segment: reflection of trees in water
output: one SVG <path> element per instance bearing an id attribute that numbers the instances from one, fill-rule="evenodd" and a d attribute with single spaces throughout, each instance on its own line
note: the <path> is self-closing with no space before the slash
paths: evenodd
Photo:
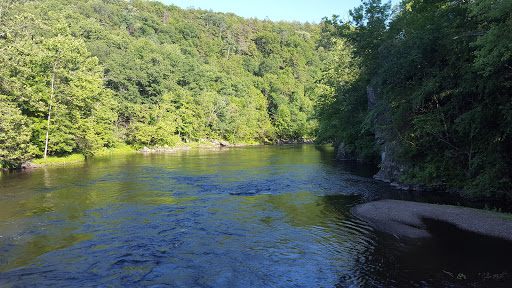
<path id="1" fill-rule="evenodd" d="M 395 238 L 389 235 L 378 233 L 373 233 L 367 236 L 372 240 L 370 245 L 356 257 L 351 273 L 347 274 L 341 276 L 336 287 L 412 287 L 411 282 L 406 286 L 404 282 L 400 285 L 399 277 L 403 277 L 407 279 L 403 272 L 400 269 L 400 265 L 395 252 L 400 249 L 401 244 L 397 242 Z"/>
<path id="2" fill-rule="evenodd" d="M 334 237 L 337 240 L 333 242 L 333 249 L 340 254 L 337 259 L 336 268 L 339 279 L 335 287 L 372 287 L 379 286 L 377 281 L 379 273 L 387 274 L 386 270 L 381 272 L 380 263 L 390 258 L 380 252 L 379 239 L 370 226 L 365 222 L 356 218 L 350 214 L 350 208 L 364 200 L 365 195 L 328 195 L 321 198 L 325 210 L 330 212 L 333 218 L 332 222 Z"/>
<path id="3" fill-rule="evenodd" d="M 334 166 L 344 172 L 347 172 L 358 176 L 367 178 L 371 178 L 378 172 L 379 168 L 374 164 L 365 162 L 357 161 L 337 161 L 334 148 L 330 145 L 318 145 L 313 147 L 319 152 L 320 158 L 321 163 L 325 165 Z"/>
<path id="4" fill-rule="evenodd" d="M 470 273 L 459 261 L 470 263 L 475 251 L 450 252 L 465 236 L 452 237 L 454 242 L 448 242 L 442 238 L 436 243 L 403 241 L 383 233 L 374 232 L 369 225 L 350 214 L 350 208 L 381 194 L 389 185 L 345 172 L 337 166 L 317 163 L 323 154 L 311 145 L 290 147 L 252 147 L 203 152 L 192 150 L 177 154 L 135 154 L 88 160 L 83 167 L 64 167 L 3 176 L 5 193 L 16 194 L 0 212 L 4 221 L 13 221 L 17 226 L 7 226 L 26 230 L 18 248 L 0 244 L 5 258 L 19 266 L 31 264 L 43 253 L 62 250 L 45 256 L 44 270 L 52 264 L 58 271 L 62 257 L 84 256 L 86 252 L 96 256 L 85 256 L 82 262 L 73 262 L 78 269 L 88 269 L 84 265 L 97 261 L 107 266 L 120 260 L 115 255 L 103 263 L 103 250 L 93 250 L 93 246 L 114 243 L 135 243 L 128 249 L 143 247 L 135 257 L 123 256 L 123 263 L 138 261 L 139 255 L 152 257 L 157 248 L 171 255 L 181 257 L 176 269 L 188 269 L 211 275 L 217 275 L 207 263 L 215 263 L 217 271 L 234 271 L 252 279 L 259 285 L 262 276 L 278 281 L 290 271 L 294 273 L 289 279 L 313 284 L 339 282 L 336 287 L 372 287 L 449 286 L 460 282 L 446 273 L 465 273 L 469 278 L 480 273 L 498 274 L 500 270 L 483 270 Z M 503 261 L 512 253 L 491 242 L 472 246 L 497 246 Z M 202 253 L 205 246 L 209 254 L 200 254 L 209 261 L 198 261 L 188 257 L 194 253 Z M 104 270 L 114 278 L 122 274 L 121 268 L 113 264 L 113 270 Z M 109 250 L 121 256 L 125 251 L 112 245 Z M 33 211 L 32 215 L 23 214 L 8 205 L 24 211 Z M 96 237 L 82 246 L 75 244 Z M 446 257 L 456 262 L 446 264 Z M 441 249 L 448 243 L 447 252 Z M 58 210 L 50 213 L 45 208 Z M 506 262 L 497 262 L 505 268 Z M 486 258 L 482 262 L 493 261 Z"/>
<path id="5" fill-rule="evenodd" d="M 320 258 L 324 259 L 323 270 L 329 271 L 340 276 L 339 287 L 367 287 L 371 287 L 373 283 L 377 283 L 373 278 L 380 268 L 374 264 L 373 255 L 377 238 L 368 224 L 350 215 L 350 208 L 361 201 L 362 195 L 335 195 L 319 196 L 309 192 L 300 192 L 280 195 L 267 196 L 264 201 L 287 215 L 278 219 L 271 219 L 279 222 L 284 220 L 289 224 L 304 229 L 309 242 L 308 246 L 317 247 L 316 252 Z"/>

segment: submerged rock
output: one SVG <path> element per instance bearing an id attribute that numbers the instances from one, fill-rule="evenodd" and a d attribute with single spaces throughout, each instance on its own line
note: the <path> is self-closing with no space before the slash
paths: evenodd
<path id="1" fill-rule="evenodd" d="M 31 169 L 40 167 L 41 166 L 30 162 L 25 162 L 21 164 L 19 168 L 23 170 L 27 169 Z"/>

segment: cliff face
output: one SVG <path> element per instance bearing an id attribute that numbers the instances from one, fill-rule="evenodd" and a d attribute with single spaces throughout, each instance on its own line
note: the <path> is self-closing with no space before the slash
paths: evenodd
<path id="1" fill-rule="evenodd" d="M 336 149 L 336 158 L 338 161 L 353 160 L 359 160 L 357 156 L 357 153 L 352 149 L 347 148 L 345 144 L 346 143 L 340 143 L 338 147 Z"/>
<path id="2" fill-rule="evenodd" d="M 409 164 L 401 162 L 398 157 L 401 145 L 397 134 L 392 128 L 389 112 L 390 108 L 388 104 L 380 98 L 380 89 L 375 85 L 369 84 L 367 88 L 368 111 L 372 117 L 372 125 L 374 129 L 376 141 L 380 148 L 381 159 L 379 172 L 374 175 L 374 179 L 390 183 L 392 185 L 402 189 L 421 189 L 420 186 L 404 184 L 400 182 L 400 177 L 406 173 L 410 168 Z M 342 161 L 348 160 L 351 161 L 361 161 L 356 151 L 352 149 L 344 143 L 340 143 L 336 150 L 336 159 Z"/>
<path id="3" fill-rule="evenodd" d="M 375 132 L 376 141 L 381 146 L 381 167 L 378 173 L 374 177 L 375 179 L 391 183 L 398 187 L 407 189 L 413 188 L 399 183 L 399 179 L 408 169 L 407 165 L 400 163 L 398 159 L 399 144 L 397 140 L 397 137 L 391 128 L 391 121 L 388 115 L 389 107 L 387 103 L 379 99 L 379 88 L 370 85 L 367 87 L 368 109 L 374 116 L 372 122 Z"/>

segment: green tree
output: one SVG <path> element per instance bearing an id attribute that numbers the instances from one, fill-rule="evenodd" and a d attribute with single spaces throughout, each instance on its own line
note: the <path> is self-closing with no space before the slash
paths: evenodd
<path id="1" fill-rule="evenodd" d="M 71 153 L 75 148 L 88 155 L 111 140 L 104 131 L 105 125 L 109 126 L 114 121 L 115 115 L 109 112 L 107 106 L 113 104 L 108 102 L 108 93 L 103 93 L 101 78 L 101 71 L 96 58 L 91 58 L 83 42 L 69 36 L 59 36 L 44 40 L 34 47 L 34 52 L 25 63 L 31 70 L 25 77 L 25 81 L 32 88 L 19 96 L 24 109 L 33 117 L 35 122 L 40 123 L 42 122 L 38 115 L 45 115 L 46 121 L 44 129 L 44 158 L 49 151 L 53 154 Z M 103 129 L 94 134 L 84 127 L 95 128 L 100 123 Z M 98 115 L 101 110 L 102 115 Z"/>
<path id="2" fill-rule="evenodd" d="M 7 96 L 3 95 L 0 95 L 0 160 L 1 166 L 14 166 L 19 164 L 32 158 L 36 152 L 36 147 L 31 142 L 31 133 L 32 131 L 29 125 L 29 121 L 27 117 L 23 115 L 13 102 L 9 100 Z"/>
<path id="3" fill-rule="evenodd" d="M 511 191 L 509 169 L 511 161 L 510 114 L 510 60 L 508 35 L 510 15 L 501 9 L 510 8 L 508 2 L 482 1 L 437 1 L 402 1 L 399 12 L 390 24 L 388 33 L 391 39 L 379 48 L 380 61 L 374 60 L 377 68 L 374 80 L 382 93 L 381 98 L 389 104 L 391 121 L 390 129 L 396 134 L 396 141 L 400 143 L 402 160 L 413 168 L 405 176 L 404 181 L 417 182 L 463 188 L 473 192 L 489 195 Z"/>
<path id="4" fill-rule="evenodd" d="M 195 140 L 207 137 L 243 141 L 289 138 L 299 139 L 311 134 L 316 124 L 312 117 L 312 104 L 317 96 L 314 80 L 320 72 L 322 50 L 317 51 L 320 29 L 317 25 L 244 19 L 233 14 L 216 13 L 195 9 L 187 10 L 153 1 L 52 0 L 30 1 L 2 1 L 0 37 L 0 86 L 0 94 L 5 95 L 10 107 L 21 113 L 32 133 L 30 142 L 39 149 L 36 154 L 60 155 L 77 152 L 89 155 L 102 147 L 114 145 L 116 141 L 125 141 L 134 145 L 170 145 L 180 140 Z M 283 115 L 290 120 L 285 124 L 277 120 Z M 276 124 L 281 126 L 277 135 Z"/>
<path id="5" fill-rule="evenodd" d="M 375 142 L 373 133 L 369 133 L 365 127 L 365 120 L 368 116 L 366 94 L 361 95 L 359 84 L 361 72 L 361 68 L 360 59 L 355 57 L 353 46 L 346 40 L 334 38 L 329 46 L 333 47 L 330 52 L 324 63 L 324 68 L 318 87 L 320 95 L 316 103 L 316 111 L 319 122 L 319 142 L 332 142 L 336 145 L 344 143 L 347 148 L 358 152 L 358 157 L 369 160 L 375 157 L 375 147 L 369 143 Z"/>

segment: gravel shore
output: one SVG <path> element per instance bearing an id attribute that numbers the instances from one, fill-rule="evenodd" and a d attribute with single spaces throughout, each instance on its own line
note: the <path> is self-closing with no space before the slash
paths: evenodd
<path id="1" fill-rule="evenodd" d="M 355 206 L 351 209 L 351 213 L 357 217 L 370 223 L 375 229 L 389 233 L 399 237 L 421 238 L 430 236 L 422 219 L 432 219 L 447 222 L 455 225 L 461 229 L 477 233 L 500 238 L 512 241 L 512 216 L 508 214 L 462 207 L 422 203 L 397 200 L 381 200 L 367 203 Z"/>

